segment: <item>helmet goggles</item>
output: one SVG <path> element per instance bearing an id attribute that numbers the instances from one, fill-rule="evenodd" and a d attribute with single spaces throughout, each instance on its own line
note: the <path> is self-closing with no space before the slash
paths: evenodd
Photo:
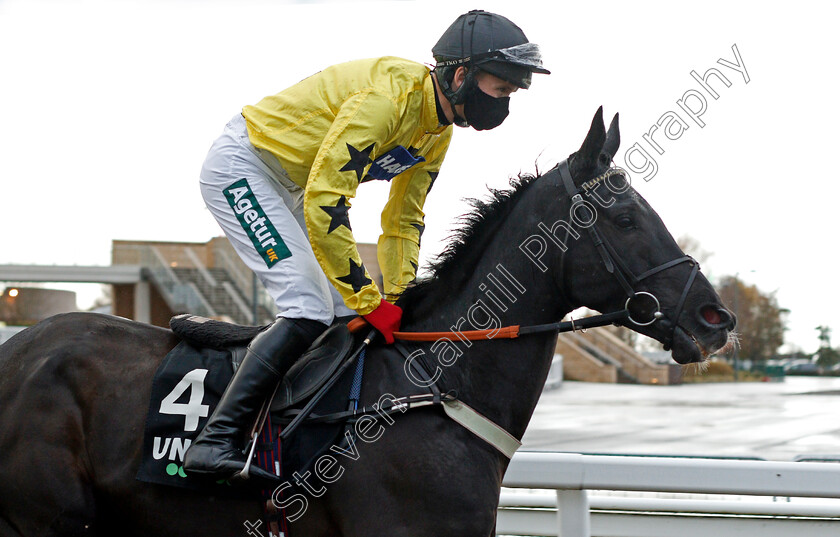
<path id="1" fill-rule="evenodd" d="M 437 62 L 437 66 L 455 66 L 469 64 L 476 66 L 488 72 L 520 87 L 526 89 L 530 86 L 532 73 L 550 74 L 550 71 L 543 67 L 542 58 L 539 46 L 535 43 L 529 42 L 513 46 L 476 54 L 463 58 L 447 60 L 441 60 Z"/>

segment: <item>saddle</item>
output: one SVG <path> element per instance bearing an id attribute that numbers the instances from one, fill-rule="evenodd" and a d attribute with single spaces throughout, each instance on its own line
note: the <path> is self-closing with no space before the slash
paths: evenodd
<path id="1" fill-rule="evenodd" d="M 334 375 L 353 348 L 354 338 L 344 322 L 337 322 L 316 339 L 309 348 L 289 370 L 284 377 L 271 404 L 271 412 L 279 412 L 303 402 L 311 396 Z M 227 350 L 231 352 L 231 359 L 234 373 L 245 356 L 248 344 L 264 327 L 239 325 L 188 314 L 173 317 L 170 321 L 170 327 L 179 337 L 196 347 L 201 348 L 209 347 L 221 351 Z"/>

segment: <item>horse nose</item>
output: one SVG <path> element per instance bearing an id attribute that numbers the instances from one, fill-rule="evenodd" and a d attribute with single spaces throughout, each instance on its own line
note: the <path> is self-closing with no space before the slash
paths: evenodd
<path id="1" fill-rule="evenodd" d="M 713 328 L 724 328 L 731 331 L 736 327 L 736 318 L 734 314 L 728 310 L 716 304 L 709 304 L 701 307 L 698 312 L 701 321 Z"/>

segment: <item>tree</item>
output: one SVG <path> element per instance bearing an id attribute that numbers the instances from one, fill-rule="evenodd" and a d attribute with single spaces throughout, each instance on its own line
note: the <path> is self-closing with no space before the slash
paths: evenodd
<path id="1" fill-rule="evenodd" d="M 824 325 L 820 325 L 815 328 L 819 333 L 818 338 L 820 342 L 820 348 L 827 347 L 831 347 L 830 337 L 832 331 L 830 327 Z"/>
<path id="2" fill-rule="evenodd" d="M 773 357 L 784 341 L 784 315 L 790 311 L 778 306 L 774 293 L 764 294 L 754 285 L 749 286 L 734 276 L 726 276 L 721 279 L 717 290 L 724 304 L 736 314 L 740 342 L 739 357 L 759 362 Z"/>
<path id="3" fill-rule="evenodd" d="M 828 368 L 840 362 L 840 351 L 831 347 L 830 336 L 831 338 L 831 328 L 827 326 L 822 325 L 815 328 L 819 333 L 820 346 L 816 354 L 817 358 L 817 364 L 821 367 Z"/>
<path id="4" fill-rule="evenodd" d="M 829 368 L 839 363 L 840 363 L 840 350 L 828 347 L 822 347 L 816 352 L 817 359 L 816 361 L 817 365 L 823 368 Z"/>
<path id="5" fill-rule="evenodd" d="M 112 285 L 101 285 L 100 290 L 101 294 L 94 301 L 90 309 L 91 311 L 111 305 L 113 301 L 112 294 Z"/>
<path id="6" fill-rule="evenodd" d="M 684 253 L 694 258 L 701 266 L 705 264 L 709 258 L 713 255 L 712 253 L 703 249 L 698 240 L 689 235 L 682 235 L 677 240 L 677 244 Z"/>

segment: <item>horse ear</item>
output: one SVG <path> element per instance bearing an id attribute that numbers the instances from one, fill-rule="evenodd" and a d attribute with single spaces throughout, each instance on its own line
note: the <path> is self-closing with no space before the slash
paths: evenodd
<path id="1" fill-rule="evenodd" d="M 599 107 L 593 118 L 590 129 L 581 147 L 575 155 L 576 167 L 579 171 L 590 168 L 597 168 L 599 156 L 606 140 L 606 133 L 603 118 L 603 108 Z"/>
<path id="2" fill-rule="evenodd" d="M 606 135 L 606 140 L 602 151 L 609 156 L 610 161 L 612 161 L 619 148 L 620 144 L 619 121 L 619 115 L 617 112 L 611 122 L 611 123 Z"/>

